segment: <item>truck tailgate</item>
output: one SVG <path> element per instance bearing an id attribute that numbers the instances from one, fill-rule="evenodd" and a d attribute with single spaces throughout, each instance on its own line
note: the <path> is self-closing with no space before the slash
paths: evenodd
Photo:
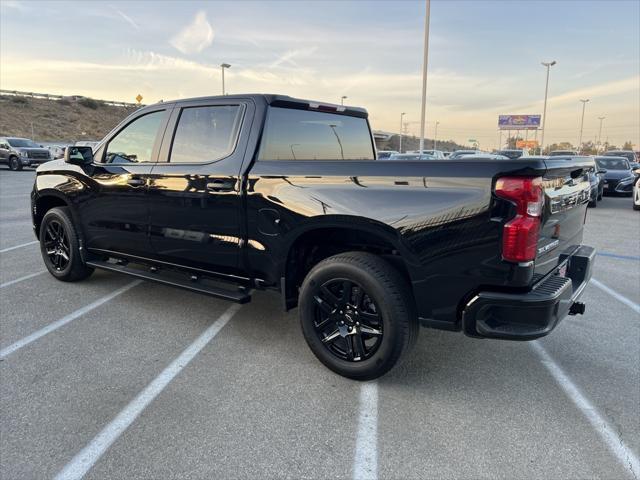
<path id="1" fill-rule="evenodd" d="M 586 157 L 561 157 L 557 159 L 552 158 L 545 159 L 547 170 L 543 178 L 543 185 L 545 196 L 545 204 L 542 219 L 534 272 L 537 276 L 546 274 L 555 268 L 559 263 L 561 254 L 573 252 L 582 242 L 582 238 L 587 206 L 590 196 L 590 187 L 588 172 L 596 167 L 592 158 Z"/>

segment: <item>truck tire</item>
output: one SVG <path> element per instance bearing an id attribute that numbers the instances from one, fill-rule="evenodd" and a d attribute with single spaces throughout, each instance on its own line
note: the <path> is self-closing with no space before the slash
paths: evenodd
<path id="1" fill-rule="evenodd" d="M 21 171 L 23 168 L 22 164 L 20 160 L 17 156 L 11 156 L 9 159 L 9 166 L 10 170 L 15 171 Z"/>
<path id="2" fill-rule="evenodd" d="M 317 264 L 304 279 L 299 296 L 300 318 L 303 334 L 309 346 L 318 359 L 327 367 L 340 375 L 357 380 L 370 380 L 381 376 L 386 373 L 408 352 L 415 342 L 418 332 L 417 318 L 409 284 L 395 268 L 379 256 L 361 252 L 349 252 L 330 257 Z"/>
<path id="3" fill-rule="evenodd" d="M 93 273 L 94 269 L 85 265 L 81 256 L 79 248 L 80 244 L 68 207 L 54 207 L 45 214 L 40 227 L 40 244 L 41 252 L 46 268 L 55 278 L 62 281 L 71 282 L 82 280 L 88 277 Z"/>

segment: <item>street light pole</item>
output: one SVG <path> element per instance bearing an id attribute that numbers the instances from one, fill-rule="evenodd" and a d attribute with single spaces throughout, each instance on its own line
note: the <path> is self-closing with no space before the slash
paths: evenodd
<path id="1" fill-rule="evenodd" d="M 589 99 L 580 99 L 580 101 L 583 105 L 582 112 L 580 128 L 580 131 L 578 143 L 578 153 L 582 153 L 582 147 L 583 129 L 586 103 L 589 102 Z"/>
<path id="2" fill-rule="evenodd" d="M 420 153 L 424 148 L 425 117 L 426 113 L 426 101 L 427 79 L 428 58 L 429 36 L 430 10 L 430 0 L 426 0 L 425 28 L 424 33 L 424 43 L 423 62 L 422 95 L 421 117 L 420 138 Z"/>
<path id="3" fill-rule="evenodd" d="M 543 154 L 544 143 L 544 139 L 546 120 L 547 103 L 548 95 L 549 77 L 550 71 L 550 67 L 555 65 L 557 63 L 555 60 L 551 62 L 542 62 L 542 65 L 546 67 L 547 71 L 546 72 L 546 81 L 544 101 L 543 114 L 542 128 L 540 146 L 540 154 Z"/>
<path id="4" fill-rule="evenodd" d="M 435 124 L 434 139 L 434 150 L 437 150 L 437 134 L 438 126 L 440 122 L 438 121 L 437 120 Z"/>
<path id="5" fill-rule="evenodd" d="M 343 107 L 344 103 L 344 100 L 348 98 L 348 97 L 343 95 L 342 97 L 341 95 L 341 104 Z"/>
<path id="6" fill-rule="evenodd" d="M 598 149 L 601 145 L 601 136 L 602 132 L 603 120 L 607 117 L 601 116 L 603 117 L 598 117 L 598 118 L 600 122 L 599 126 L 598 143 Z"/>
<path id="7" fill-rule="evenodd" d="M 406 113 L 404 112 L 402 112 L 400 116 L 400 124 L 399 143 L 399 153 L 402 153 L 402 149 L 403 129 L 403 118 Z"/>
<path id="8" fill-rule="evenodd" d="M 221 67 L 222 79 L 222 95 L 225 95 L 225 69 L 232 67 L 230 66 L 232 65 L 225 63 L 223 63 L 219 66 Z"/>

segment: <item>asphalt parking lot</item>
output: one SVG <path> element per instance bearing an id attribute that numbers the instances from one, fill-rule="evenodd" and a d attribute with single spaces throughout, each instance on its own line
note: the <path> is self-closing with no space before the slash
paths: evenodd
<path id="1" fill-rule="evenodd" d="M 640 213 L 632 211 L 630 198 L 606 198 L 588 213 L 584 242 L 599 248 L 594 280 L 585 291 L 586 315 L 567 318 L 548 338 L 528 343 L 476 340 L 457 334 L 422 329 L 417 346 L 406 362 L 375 383 L 358 383 L 335 375 L 318 362 L 304 343 L 294 311 L 283 315 L 278 296 L 260 292 L 244 307 L 192 293 L 99 271 L 83 283 L 63 284 L 45 273 L 29 220 L 29 193 L 35 173 L 0 170 L 0 478 L 6 479 L 66 478 L 117 479 L 212 478 L 635 478 L 640 472 Z"/>

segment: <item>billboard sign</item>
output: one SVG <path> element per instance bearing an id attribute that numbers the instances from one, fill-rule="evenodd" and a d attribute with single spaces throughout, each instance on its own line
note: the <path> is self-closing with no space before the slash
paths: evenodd
<path id="1" fill-rule="evenodd" d="M 521 149 L 528 149 L 537 148 L 539 143 L 535 140 L 517 140 L 516 143 L 516 148 Z"/>
<path id="2" fill-rule="evenodd" d="M 498 124 L 500 130 L 534 130 L 539 128 L 541 123 L 541 115 L 499 115 Z"/>

